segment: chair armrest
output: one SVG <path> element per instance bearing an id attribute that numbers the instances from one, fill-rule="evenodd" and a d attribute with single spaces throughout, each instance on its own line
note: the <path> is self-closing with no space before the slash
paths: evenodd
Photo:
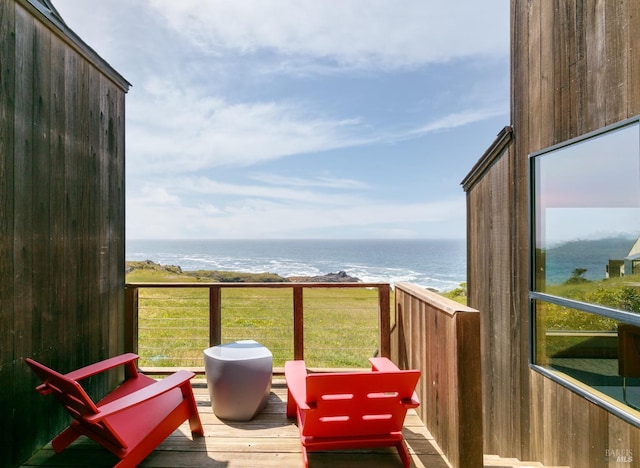
<path id="1" fill-rule="evenodd" d="M 400 370 L 394 363 L 387 358 L 381 357 L 374 357 L 369 359 L 372 366 L 372 371 L 385 372 L 399 372 Z M 403 399 L 402 404 L 408 408 L 415 408 L 421 405 L 417 396 L 417 394 L 414 390 L 412 397 L 409 399 Z"/>
<path id="2" fill-rule="evenodd" d="M 138 355 L 130 353 L 117 356 L 92 364 L 73 371 L 64 375 L 66 377 L 73 380 L 81 380 L 119 366 L 133 363 L 138 359 Z M 131 369 L 135 369 L 135 366 L 131 365 Z"/>
<path id="3" fill-rule="evenodd" d="M 287 361 L 285 364 L 285 378 L 289 393 L 292 396 L 300 410 L 307 410 L 311 409 L 306 401 L 306 382 L 307 372 L 305 364 L 303 360 L 298 360 L 294 361 Z"/>
<path id="4" fill-rule="evenodd" d="M 392 372 L 401 370 L 391 361 L 387 358 L 383 357 L 373 357 L 368 359 L 371 364 L 373 371 L 386 372 Z"/>
<path id="5" fill-rule="evenodd" d="M 403 405 L 408 408 L 416 408 L 420 406 L 420 403 L 418 399 L 417 394 L 418 393 L 414 392 L 411 399 L 403 399 L 402 402 Z"/>
<path id="6" fill-rule="evenodd" d="M 93 415 L 84 416 L 85 420 L 91 423 L 95 423 L 118 412 L 131 408 L 142 403 L 186 384 L 190 385 L 189 381 L 196 375 L 192 372 L 184 370 L 180 370 L 162 380 L 124 396 L 114 401 L 110 402 L 98 407 L 100 413 Z"/>

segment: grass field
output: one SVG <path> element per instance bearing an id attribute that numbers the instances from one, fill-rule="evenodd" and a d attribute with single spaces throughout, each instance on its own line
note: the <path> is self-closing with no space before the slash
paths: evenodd
<path id="1" fill-rule="evenodd" d="M 639 284 L 640 277 L 636 274 L 623 277 L 594 281 L 583 280 L 579 281 L 570 281 L 557 285 L 550 285 L 543 291 L 552 295 L 591 304 L 596 304 L 615 309 L 636 313 L 640 313 L 640 290 L 633 284 Z M 610 318 L 604 317 L 549 303 L 541 303 L 538 308 L 539 319 L 544 320 L 544 328 L 551 330 L 597 331 L 615 331 L 617 327 L 617 321 Z"/>
<path id="2" fill-rule="evenodd" d="M 537 337 L 536 350 L 538 362 L 545 362 L 547 356 L 583 355 L 596 352 L 598 356 L 615 355 L 615 347 L 617 343 L 617 332 L 619 321 L 613 318 L 559 305 L 549 302 L 537 301 L 535 310 Z M 639 278 L 637 274 L 618 278 L 605 279 L 600 281 L 590 281 L 575 277 L 561 284 L 547 286 L 544 292 L 560 297 L 574 300 L 589 304 L 596 304 L 613 309 L 636 313 L 640 312 L 640 291 L 637 286 Z"/>

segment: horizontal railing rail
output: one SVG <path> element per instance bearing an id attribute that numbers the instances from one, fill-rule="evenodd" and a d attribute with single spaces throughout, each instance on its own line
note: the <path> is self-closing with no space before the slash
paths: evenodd
<path id="1" fill-rule="evenodd" d="M 223 302 L 222 291 L 226 289 L 291 289 L 291 299 L 293 314 L 292 328 L 293 352 L 292 359 L 305 359 L 305 290 L 322 288 L 326 289 L 339 288 L 354 288 L 377 289 L 378 313 L 377 336 L 378 340 L 377 349 L 379 356 L 390 357 L 390 328 L 391 320 L 390 297 L 390 285 L 386 283 L 370 283 L 358 282 L 348 283 L 304 282 L 248 283 L 194 282 L 152 282 L 132 282 L 125 285 L 125 351 L 138 353 L 138 348 L 140 332 L 139 327 L 139 309 L 140 291 L 146 289 L 199 289 L 203 288 L 208 290 L 208 312 L 209 346 L 221 345 L 223 333 L 222 316 Z"/>

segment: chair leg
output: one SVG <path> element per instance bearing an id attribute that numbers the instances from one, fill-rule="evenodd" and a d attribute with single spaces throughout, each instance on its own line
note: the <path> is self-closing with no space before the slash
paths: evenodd
<path id="1" fill-rule="evenodd" d="M 296 417 L 297 409 L 297 405 L 294 399 L 289 390 L 287 390 L 287 394 L 286 413 L 287 418 L 292 418 Z"/>
<path id="2" fill-rule="evenodd" d="M 188 383 L 181 387 L 181 392 L 189 407 L 190 412 L 189 419 L 189 424 L 192 435 L 204 436 L 204 432 L 194 395 L 192 389 L 191 385 L 192 384 Z"/>
<path id="3" fill-rule="evenodd" d="M 197 436 L 204 437 L 204 430 L 197 412 L 191 414 L 189 418 L 189 423 L 191 432 L 193 436 Z"/>
<path id="4" fill-rule="evenodd" d="M 52 446 L 55 452 L 59 453 L 66 448 L 78 438 L 81 434 L 72 427 L 68 427 L 68 428 L 54 438 L 52 442 Z"/>
<path id="5" fill-rule="evenodd" d="M 411 464 L 411 459 L 407 448 L 403 441 L 402 440 L 396 443 L 396 448 L 399 454 L 402 461 L 403 465 L 405 468 L 409 468 Z"/>
<path id="6" fill-rule="evenodd" d="M 308 458 L 308 452 L 305 446 L 301 444 L 301 448 L 303 463 L 304 468 L 308 468 L 309 463 Z"/>

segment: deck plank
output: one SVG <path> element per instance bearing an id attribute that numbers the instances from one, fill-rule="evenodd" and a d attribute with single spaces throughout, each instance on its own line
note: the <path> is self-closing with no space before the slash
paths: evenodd
<path id="1" fill-rule="evenodd" d="M 247 422 L 224 421 L 214 416 L 205 382 L 197 378 L 193 384 L 194 393 L 205 432 L 205 437 L 193 439 L 186 422 L 159 446 L 140 466 L 149 468 L 242 467 L 297 467 L 302 466 L 299 432 L 294 420 L 286 418 L 286 385 L 283 379 L 275 377 L 273 382 L 269 399 L 263 411 L 252 420 Z M 103 467 L 112 466 L 117 462 L 117 458 L 87 438 L 82 437 L 60 454 L 55 454 L 49 444 L 35 454 L 23 467 L 78 467 L 82 466 Z M 325 467 L 338 468 L 356 466 L 397 467 L 402 465 L 394 448 L 383 448 L 315 453 L 310 454 L 310 466 L 320 468 Z M 412 460 L 412 466 L 423 467 L 447 468 L 449 465 L 414 410 L 409 410 L 403 431 Z"/>

